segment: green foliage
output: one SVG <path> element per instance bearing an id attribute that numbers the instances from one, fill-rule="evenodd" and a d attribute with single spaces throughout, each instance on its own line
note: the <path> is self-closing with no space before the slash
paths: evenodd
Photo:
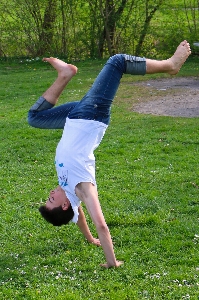
<path id="1" fill-rule="evenodd" d="M 142 56 L 149 56 L 152 58 L 164 57 L 173 52 L 175 44 L 186 38 L 191 44 L 199 40 L 198 31 L 198 15 L 199 9 L 197 1 L 193 0 L 180 0 L 172 1 L 160 0 L 102 1 L 96 0 L 92 1 L 56 0 L 9 0 L 11 1 L 2 0 L 0 4 L 1 11 L 0 30 L 0 57 L 20 57 L 24 56 L 33 58 L 45 56 L 61 56 L 71 60 L 77 61 L 89 58 L 100 58 L 109 56 L 116 53 L 130 53 Z M 198 47 L 193 51 L 198 55 Z"/>
<path id="2" fill-rule="evenodd" d="M 139 79 L 136 77 L 124 76 L 112 109 L 112 120 L 103 141 L 96 152 L 98 189 L 103 210 L 113 238 L 117 258 L 125 261 L 124 265 L 117 269 L 103 269 L 98 265 L 104 261 L 103 250 L 88 244 L 74 224 L 59 228 L 55 228 L 44 222 L 38 212 L 39 205 L 46 199 L 48 192 L 57 182 L 53 163 L 55 148 L 62 132 L 58 130 L 42 130 L 30 128 L 26 121 L 27 111 L 37 98 L 54 80 L 55 74 L 51 67 L 38 61 L 23 61 L 10 63 L 1 63 L 0 68 L 1 85 L 0 90 L 1 162 L 0 173 L 1 189 L 0 223 L 0 299 L 5 300 L 37 299 L 76 300 L 101 299 L 118 300 L 125 299 L 138 300 L 151 299 L 164 300 L 198 299 L 199 270 L 198 245 L 199 240 L 198 223 L 198 215 L 199 203 L 198 199 L 199 175 L 198 161 L 199 149 L 198 139 L 199 131 L 199 120 L 195 118 L 177 118 L 142 115 L 133 112 L 129 109 L 135 101 L 135 87 L 128 82 Z M 95 60 L 77 64 L 79 71 L 62 95 L 60 102 L 80 99 L 89 88 L 104 62 Z M 198 72 L 196 59 L 186 63 L 180 74 L 197 76 Z M 90 228 L 95 232 L 92 224 L 89 220 Z M 139 89 L 140 96 L 143 91 Z"/>

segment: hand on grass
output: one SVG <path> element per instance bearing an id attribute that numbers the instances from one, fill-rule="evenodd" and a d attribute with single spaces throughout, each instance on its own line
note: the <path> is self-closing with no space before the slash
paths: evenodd
<path id="1" fill-rule="evenodd" d="M 92 244 L 97 246 L 101 246 L 100 240 L 95 238 L 92 238 L 92 240 L 88 240 L 88 242 Z"/>
<path id="2" fill-rule="evenodd" d="M 123 264 L 125 263 L 122 261 L 116 261 L 116 265 L 108 265 L 108 263 L 102 264 L 99 265 L 103 267 L 105 268 L 118 267 L 119 267 Z"/>

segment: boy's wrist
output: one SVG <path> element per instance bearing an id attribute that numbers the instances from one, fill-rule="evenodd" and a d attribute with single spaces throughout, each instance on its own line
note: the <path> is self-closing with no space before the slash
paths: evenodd
<path id="1" fill-rule="evenodd" d="M 86 238 L 89 243 L 92 243 L 94 239 L 94 237 L 92 235 Z"/>

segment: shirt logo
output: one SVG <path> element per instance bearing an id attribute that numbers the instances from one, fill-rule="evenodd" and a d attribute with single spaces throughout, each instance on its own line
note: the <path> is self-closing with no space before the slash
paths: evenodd
<path id="1" fill-rule="evenodd" d="M 58 177 L 59 185 L 62 187 L 66 187 L 68 184 L 68 170 L 63 170 L 65 169 L 59 170 L 58 168 Z M 64 168 L 64 164 L 63 163 L 59 163 L 58 165 L 60 168 Z"/>

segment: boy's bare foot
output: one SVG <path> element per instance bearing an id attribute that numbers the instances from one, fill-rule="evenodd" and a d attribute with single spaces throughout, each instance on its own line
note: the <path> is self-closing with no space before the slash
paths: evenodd
<path id="1" fill-rule="evenodd" d="M 178 73 L 180 69 L 188 57 L 191 53 L 191 51 L 189 43 L 185 40 L 184 41 L 180 43 L 180 44 L 177 48 L 173 56 L 169 59 L 168 59 L 171 63 L 171 71 L 167 72 L 171 75 L 174 75 Z"/>
<path id="2" fill-rule="evenodd" d="M 46 62 L 50 63 L 57 71 L 58 73 L 58 77 L 60 76 L 66 79 L 66 81 L 69 81 L 77 72 L 77 67 L 71 64 L 68 64 L 63 61 L 56 58 L 51 57 L 49 58 L 43 58 L 43 61 Z"/>

